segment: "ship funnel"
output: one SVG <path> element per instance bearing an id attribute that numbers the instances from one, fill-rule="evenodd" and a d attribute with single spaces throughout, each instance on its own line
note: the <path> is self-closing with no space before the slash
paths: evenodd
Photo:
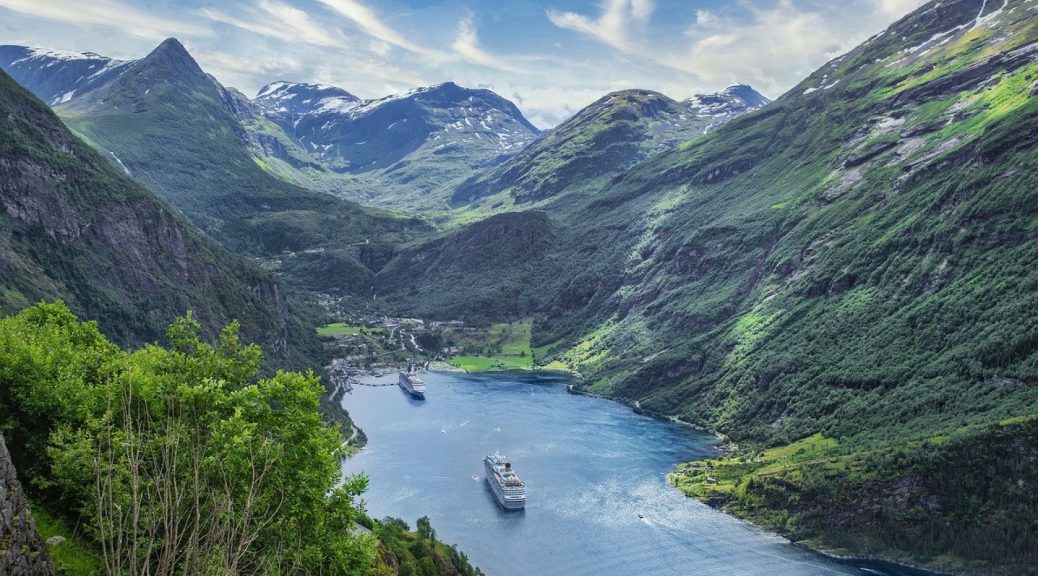
<path id="1" fill-rule="evenodd" d="M 505 466 L 505 470 L 507 471 L 511 471 L 511 464 L 508 462 L 506 462 Z"/>

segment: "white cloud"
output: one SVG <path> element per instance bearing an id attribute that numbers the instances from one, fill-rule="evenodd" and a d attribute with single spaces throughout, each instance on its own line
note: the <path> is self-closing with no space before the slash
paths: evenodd
<path id="1" fill-rule="evenodd" d="M 696 25 L 700 26 L 704 26 L 709 25 L 716 22 L 718 18 L 714 13 L 708 10 L 701 9 L 696 11 Z"/>
<path id="2" fill-rule="evenodd" d="M 319 46 L 339 48 L 347 44 L 348 40 L 340 31 L 327 28 L 318 23 L 305 12 L 294 7 L 275 0 L 259 0 L 255 7 L 262 12 L 257 19 L 244 20 L 214 8 L 206 7 L 193 11 L 197 15 L 261 35 L 289 42 L 303 42 Z M 240 13 L 249 13 L 255 10 L 235 10 Z"/>
<path id="3" fill-rule="evenodd" d="M 152 40 L 159 40 L 175 35 L 198 36 L 212 36 L 212 29 L 173 18 L 164 18 L 113 0 L 91 0 L 85 2 L 81 0 L 0 0 L 0 6 L 14 11 L 49 20 L 78 25 L 99 25 L 115 27 L 130 36 Z"/>
<path id="4" fill-rule="evenodd" d="M 671 66 L 687 71 L 709 84 L 740 82 L 749 83 L 764 91 L 774 93 L 784 91 L 791 83 L 807 75 L 834 55 L 850 49 L 860 41 L 865 32 L 872 32 L 871 27 L 859 28 L 854 21 L 845 26 L 819 10 L 801 9 L 790 0 L 779 0 L 769 7 L 747 4 L 748 18 L 722 18 L 714 15 L 704 18 L 697 15 L 696 23 L 685 32 L 691 39 L 690 47 L 664 57 Z"/>
<path id="5" fill-rule="evenodd" d="M 371 8 L 354 0 L 317 0 L 322 4 L 338 14 L 350 20 L 355 24 L 366 34 L 384 42 L 416 54 L 426 54 L 428 50 L 411 41 L 384 23 Z"/>
<path id="6" fill-rule="evenodd" d="M 557 27 L 571 30 L 584 34 L 622 51 L 628 51 L 633 48 L 629 30 L 631 20 L 646 24 L 654 8 L 652 0 L 606 0 L 597 19 L 592 19 L 587 16 L 573 12 L 562 12 L 549 8 L 547 15 L 550 21 Z"/>
<path id="7" fill-rule="evenodd" d="M 486 67 L 508 72 L 518 73 L 523 72 L 515 67 L 488 53 L 481 48 L 473 17 L 470 16 L 459 21 L 458 33 L 456 39 L 452 45 L 454 52 L 466 60 Z"/>
<path id="8" fill-rule="evenodd" d="M 889 17 L 901 17 L 925 3 L 928 0 L 872 0 L 873 3 L 880 12 Z"/>
<path id="9" fill-rule="evenodd" d="M 631 0 L 631 15 L 637 20 L 641 22 L 647 22 L 649 19 L 654 9 L 654 4 L 653 0 Z"/>

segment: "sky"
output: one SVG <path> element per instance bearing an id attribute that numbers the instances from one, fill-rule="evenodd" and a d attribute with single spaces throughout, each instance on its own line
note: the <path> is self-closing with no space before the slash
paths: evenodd
<path id="1" fill-rule="evenodd" d="M 73 51 L 89 51 L 119 59 L 141 58 L 168 36 L 181 40 L 203 68 L 223 83 L 253 96 L 264 84 L 278 80 L 332 84 L 363 98 L 375 98 L 417 87 L 451 81 L 467 87 L 491 89 L 514 102 L 537 127 L 550 128 L 610 91 L 632 88 L 652 89 L 677 99 L 720 90 L 733 83 L 748 83 L 770 98 L 779 96 L 824 63 L 849 50 L 925 2 L 919 0 L 83 0 L 0 0 L 0 43 Z"/>

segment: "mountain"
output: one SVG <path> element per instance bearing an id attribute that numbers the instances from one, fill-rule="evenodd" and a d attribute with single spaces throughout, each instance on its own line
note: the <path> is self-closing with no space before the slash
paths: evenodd
<path id="1" fill-rule="evenodd" d="M 100 328 L 119 342 L 136 345 L 161 339 L 172 319 L 190 310 L 213 334 L 233 319 L 241 320 L 243 334 L 283 361 L 290 337 L 300 351 L 312 337 L 299 330 L 277 283 L 267 272 L 215 244 L 173 210 L 70 133 L 46 105 L 16 84 L 6 73 L 0 72 L 0 297 L 0 305 L 8 314 L 40 300 L 64 299 L 75 311 L 99 322 Z"/>
<path id="2" fill-rule="evenodd" d="M 525 147 L 539 135 L 539 131 L 526 119 L 514 104 L 491 91 L 464 88 L 450 82 L 370 101 L 361 100 L 344 90 L 330 86 L 277 82 L 261 89 L 254 101 L 265 117 L 278 125 L 304 150 L 335 174 L 350 177 L 329 179 L 327 172 L 311 171 L 308 175 L 344 196 L 369 204 L 398 208 L 445 208 L 445 191 L 474 172 L 495 166 Z"/>
<path id="3" fill-rule="evenodd" d="M 748 86 L 737 85 L 715 94 L 701 95 L 679 102 L 656 92 L 644 90 L 627 90 L 609 94 L 584 109 L 504 164 L 485 174 L 474 176 L 454 190 L 452 201 L 457 205 L 476 202 L 494 208 L 529 205 L 534 202 L 564 198 L 571 201 L 599 188 L 610 179 L 646 158 L 704 133 L 736 117 L 765 105 L 768 100 Z"/>
<path id="4" fill-rule="evenodd" d="M 63 52 L 9 45 L 2 45 L 0 49 L 0 68 L 5 70 L 31 92 L 52 106 L 68 101 L 78 92 L 84 92 L 101 85 L 120 75 L 132 63 L 115 60 L 92 53 Z"/>
<path id="5" fill-rule="evenodd" d="M 550 255 L 560 240 L 547 213 L 536 211 L 497 214 L 471 224 L 401 248 L 373 279 L 375 290 L 384 306 L 418 317 L 433 318 L 461 318 L 478 323 L 524 318 L 543 309 L 551 300 L 552 289 L 546 289 L 557 277 L 557 267 L 549 262 Z"/>
<path id="6" fill-rule="evenodd" d="M 565 210 L 548 212 L 551 236 L 537 258 L 544 270 L 516 287 L 516 301 L 535 295 L 547 304 L 533 312 L 536 356 L 582 375 L 576 390 L 618 398 L 647 413 L 674 418 L 720 432 L 733 443 L 733 455 L 684 468 L 673 479 L 685 491 L 810 545 L 855 555 L 878 556 L 967 573 L 1033 574 L 1038 546 L 1038 375 L 1038 175 L 1038 25 L 1032 1 L 943 0 L 925 5 L 857 48 L 822 67 L 779 99 L 606 179 Z M 445 251 L 387 265 L 416 294 L 437 294 L 435 286 L 498 290 L 510 279 L 485 272 L 465 276 L 459 267 L 446 279 L 427 264 Z M 440 244 L 458 257 L 480 262 L 479 243 L 470 243 L 472 254 L 458 254 L 465 244 L 447 239 Z M 441 299 L 418 303 L 399 298 L 402 307 L 451 308 Z M 564 166 L 568 156 L 544 153 L 543 162 Z M 521 307 L 500 304 L 501 316 L 523 313 Z M 498 177 L 525 152 L 492 173 Z M 469 232 L 464 228 L 449 233 L 460 240 Z M 507 257 L 494 264 L 507 272 Z"/>
<path id="7" fill-rule="evenodd" d="M 323 289 L 368 291 L 372 267 L 380 266 L 396 242 L 428 230 L 420 221 L 366 208 L 288 183 L 271 172 L 256 151 L 259 140 L 250 130 L 264 125 L 252 104 L 237 91 L 226 89 L 202 70 L 179 41 L 169 38 L 144 58 L 126 64 L 119 75 L 100 85 L 80 90 L 55 108 L 64 121 L 112 162 L 180 210 L 199 227 L 233 251 L 261 258 L 295 285 L 309 291 L 317 281 Z"/>
<path id="8" fill-rule="evenodd" d="M 698 94 L 682 101 L 682 105 L 697 117 L 710 119 L 714 119 L 714 124 L 707 126 L 704 131 L 721 124 L 725 119 L 743 114 L 762 107 L 771 101 L 749 86 L 740 84 L 727 87 L 723 91 L 712 94 Z"/>

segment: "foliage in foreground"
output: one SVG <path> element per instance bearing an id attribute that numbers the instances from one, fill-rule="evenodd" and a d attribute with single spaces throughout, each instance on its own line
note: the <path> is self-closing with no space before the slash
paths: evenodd
<path id="1" fill-rule="evenodd" d="M 362 574 L 372 570 L 378 544 L 374 537 L 354 531 L 362 514 L 354 499 L 367 484 L 364 478 L 351 478 L 339 487 L 339 433 L 324 423 L 319 412 L 320 383 L 314 375 L 280 372 L 270 378 L 256 379 L 261 355 L 258 347 L 240 344 L 234 323 L 213 343 L 202 342 L 198 323 L 189 317 L 176 321 L 169 331 L 170 349 L 151 345 L 127 354 L 106 340 L 94 323 L 80 323 L 63 304 L 41 304 L 0 322 L 0 424 L 11 439 L 12 453 L 25 481 L 36 487 L 52 509 L 67 510 L 101 551 L 108 574 Z"/>
<path id="2" fill-rule="evenodd" d="M 483 576 L 483 571 L 471 566 L 465 554 L 456 548 L 438 541 L 427 517 L 419 518 L 416 523 L 416 531 L 412 533 L 404 520 L 388 517 L 380 521 L 367 522 L 380 541 L 379 566 L 374 573 L 381 575 L 420 576 Z"/>

